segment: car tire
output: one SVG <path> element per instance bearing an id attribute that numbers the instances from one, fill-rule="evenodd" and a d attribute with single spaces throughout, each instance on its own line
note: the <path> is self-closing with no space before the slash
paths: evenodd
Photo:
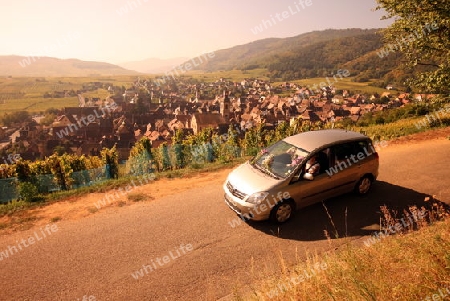
<path id="1" fill-rule="evenodd" d="M 271 211 L 270 217 L 271 221 L 281 224 L 287 222 L 292 216 L 294 212 L 295 208 L 295 207 L 294 203 L 290 200 L 284 200 L 276 205 Z"/>
<path id="2" fill-rule="evenodd" d="M 358 182 L 355 187 L 355 193 L 359 195 L 366 195 L 370 190 L 372 186 L 373 181 L 371 177 L 367 175 L 365 176 L 363 176 Z"/>

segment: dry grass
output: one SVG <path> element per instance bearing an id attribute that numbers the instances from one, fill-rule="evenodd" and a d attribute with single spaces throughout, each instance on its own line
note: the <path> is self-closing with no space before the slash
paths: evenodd
<path id="1" fill-rule="evenodd" d="M 140 202 L 142 201 L 153 200 L 154 198 L 146 194 L 142 193 L 129 193 L 127 197 L 128 200 L 134 202 Z"/>
<path id="2" fill-rule="evenodd" d="M 319 255 L 309 256 L 307 261 L 291 268 L 284 268 L 282 275 L 267 279 L 256 286 L 251 294 L 245 297 L 237 297 L 246 300 L 371 300 L 422 300 L 437 293 L 439 289 L 450 288 L 450 226 L 449 211 L 441 203 L 433 202 L 426 210 L 426 216 L 412 223 L 411 227 L 407 227 L 374 243 L 369 247 L 362 247 L 349 243 L 337 251 Z M 381 226 L 381 230 L 394 226 L 403 218 L 417 214 L 418 208 L 412 207 L 400 214 L 383 207 L 382 211 L 384 215 Z"/>

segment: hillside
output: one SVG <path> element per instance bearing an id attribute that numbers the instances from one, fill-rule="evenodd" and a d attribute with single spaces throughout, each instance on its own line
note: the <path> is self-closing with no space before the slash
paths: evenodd
<path id="1" fill-rule="evenodd" d="M 104 75 L 134 75 L 139 73 L 135 71 L 128 70 L 119 66 L 103 62 L 88 61 L 84 61 L 76 59 L 61 59 L 49 57 L 44 57 L 38 58 L 10 55 L 12 56 L 0 56 L 0 75 L 5 76 L 81 76 Z"/>
<path id="2" fill-rule="evenodd" d="M 366 78 L 382 78 L 387 74 L 398 68 L 400 55 L 391 53 L 387 57 L 381 58 L 377 55 L 377 50 L 383 47 L 382 36 L 378 33 L 380 29 L 330 29 L 328 30 L 311 32 L 288 38 L 273 38 L 260 40 L 226 49 L 216 51 L 214 59 L 209 60 L 202 64 L 198 68 L 205 71 L 230 70 L 234 69 L 247 70 L 259 68 L 267 68 L 270 77 L 285 80 L 327 76 L 334 73 L 340 69 L 348 69 L 355 76 L 360 76 Z"/>
<path id="3" fill-rule="evenodd" d="M 266 59 L 276 56 L 298 53 L 302 49 L 308 46 L 322 42 L 325 42 L 344 37 L 358 36 L 364 34 L 374 34 L 378 31 L 375 29 L 366 30 L 360 29 L 353 29 L 337 30 L 331 29 L 329 30 L 311 32 L 288 38 L 271 38 L 259 40 L 249 43 L 232 47 L 232 48 L 215 51 L 214 59 L 209 60 L 199 66 L 199 69 L 210 71 L 236 69 L 245 69 L 254 65 L 265 67 Z"/>
<path id="4" fill-rule="evenodd" d="M 379 79 L 381 83 L 401 82 L 408 73 L 399 67 L 402 56 L 398 53 L 390 53 L 386 56 L 380 57 L 377 52 L 384 47 L 380 29 L 353 29 L 332 29 L 311 32 L 288 38 L 270 38 L 259 40 L 225 49 L 214 51 L 214 57 L 194 67 L 199 71 L 211 72 L 226 70 L 240 70 L 247 71 L 257 69 L 268 70 L 264 75 L 275 81 L 299 79 L 328 76 L 334 74 L 340 69 L 348 69 L 357 81 L 367 81 L 371 79 Z M 185 58 L 179 58 L 167 60 L 153 59 L 121 63 L 120 66 L 102 62 L 91 62 L 74 59 L 60 59 L 47 57 L 39 58 L 15 56 L 0 56 L 0 76 L 79 76 L 106 75 L 134 75 L 141 73 L 160 73 L 170 70 L 173 66 L 181 64 Z"/>

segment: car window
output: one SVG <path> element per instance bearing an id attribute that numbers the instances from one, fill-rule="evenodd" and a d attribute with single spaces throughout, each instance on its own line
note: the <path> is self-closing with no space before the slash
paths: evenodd
<path id="1" fill-rule="evenodd" d="M 362 141 L 350 142 L 338 145 L 337 144 L 334 148 L 335 157 L 336 161 L 343 161 L 351 157 L 352 155 L 356 156 L 360 153 L 364 154 L 365 157 L 367 152 L 371 153 L 370 152 L 370 146 L 368 141 L 366 140 Z"/>
<path id="2" fill-rule="evenodd" d="M 352 153 L 353 155 L 355 151 L 355 147 L 354 143 L 347 143 L 343 144 L 337 145 L 334 147 L 335 151 L 336 160 L 342 161 L 349 157 Z"/>
<path id="3" fill-rule="evenodd" d="M 251 160 L 252 164 L 261 171 L 278 178 L 282 178 L 283 179 L 289 176 L 304 160 L 308 153 L 308 152 L 300 148 L 282 141 L 280 141 L 263 150 Z"/>
<path id="4" fill-rule="evenodd" d="M 316 172 L 314 175 L 319 175 L 326 172 L 330 165 L 330 156 L 331 152 L 330 148 L 325 148 L 325 149 L 318 151 L 312 156 L 316 157 L 316 163 L 318 163 L 318 169 L 316 169 L 317 174 Z M 316 164 L 311 164 L 310 160 L 306 160 L 302 165 L 296 173 L 292 181 L 293 182 L 294 182 L 298 181 L 301 177 L 303 175 L 307 172 L 310 172 L 309 168 L 315 165 Z"/>
<path id="5" fill-rule="evenodd" d="M 367 141 L 359 141 L 354 143 L 355 149 L 353 154 L 356 155 L 358 155 L 358 153 L 362 153 L 365 154 L 368 150 L 369 152 L 369 146 Z"/>

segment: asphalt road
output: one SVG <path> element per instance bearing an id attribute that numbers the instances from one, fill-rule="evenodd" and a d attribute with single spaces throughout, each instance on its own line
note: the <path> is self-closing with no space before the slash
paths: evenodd
<path id="1" fill-rule="evenodd" d="M 307 254 L 318 253 L 338 247 L 345 239 L 332 239 L 331 244 L 324 238 L 324 230 L 335 233 L 322 204 L 317 204 L 297 212 L 293 220 L 281 226 L 265 222 L 242 224 L 233 228 L 229 225 L 237 217 L 224 205 L 222 188 L 216 185 L 193 189 L 155 201 L 102 212 L 80 220 L 59 222 L 52 229 L 36 228 L 6 236 L 0 237 L 0 252 L 9 249 L 15 253 L 0 261 L 0 300 L 81 300 L 99 300 L 210 300 L 225 299 L 260 277 L 280 271 L 283 261 L 290 263 L 303 260 Z M 388 146 L 380 152 L 380 176 L 369 196 L 361 197 L 346 195 L 325 202 L 340 237 L 346 236 L 355 240 L 372 233 L 379 221 L 379 206 L 385 204 L 394 209 L 401 209 L 414 204 L 421 205 L 426 195 L 435 195 L 442 200 L 450 200 L 449 173 L 448 167 L 450 160 L 449 139 L 417 144 Z M 19 250 L 18 246 L 21 240 L 34 236 L 34 242 Z M 136 280 L 132 275 L 144 266 L 148 266 Z"/>

